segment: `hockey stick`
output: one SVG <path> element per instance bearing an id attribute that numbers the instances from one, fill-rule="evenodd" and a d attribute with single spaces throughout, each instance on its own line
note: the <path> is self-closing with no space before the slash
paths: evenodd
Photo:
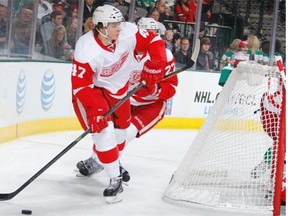
<path id="1" fill-rule="evenodd" d="M 16 190 L 14 192 L 8 193 L 0 193 L 0 201 L 10 200 L 18 194 L 24 189 L 39 176 L 44 172 L 53 164 L 72 148 L 88 134 L 90 133 L 90 128 L 85 131 L 77 138 L 70 144 L 57 155 L 49 162 L 35 174 Z M 197 59 L 200 47 L 200 43 L 197 39 L 196 44 L 191 59 L 187 65 L 167 75 L 165 75 L 164 79 L 167 79 L 177 74 L 186 70 L 193 66 Z M 104 117 L 108 117 L 110 115 L 116 110 L 135 93 L 146 84 L 145 81 L 143 81 L 134 88 L 123 98 L 113 107 L 104 115 Z"/>
<path id="2" fill-rule="evenodd" d="M 49 162 L 35 174 L 29 179 L 21 186 L 15 191 L 10 193 L 0 193 L 0 201 L 10 200 L 23 190 L 25 188 L 39 176 L 66 153 L 72 148 L 88 134 L 90 133 L 90 128 L 85 131 L 77 138 L 63 150 L 57 155 Z M 143 81 L 132 90 L 122 99 L 104 115 L 104 117 L 108 117 L 110 115 L 122 105 L 125 101 L 142 87 L 145 85 L 145 81 Z"/>

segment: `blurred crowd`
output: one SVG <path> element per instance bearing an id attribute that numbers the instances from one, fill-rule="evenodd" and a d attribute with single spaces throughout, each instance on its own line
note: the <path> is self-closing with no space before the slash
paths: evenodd
<path id="1" fill-rule="evenodd" d="M 137 0 L 135 9 L 132 18 L 129 19 L 129 12 L 130 0 L 83 0 L 84 4 L 83 13 L 79 14 L 79 0 L 40 0 L 36 3 L 32 0 L 15 0 L 11 1 L 0 0 L 0 55 L 10 54 L 10 56 L 31 57 L 33 50 L 46 56 L 50 56 L 56 59 L 67 60 L 72 60 L 76 41 L 81 35 L 93 29 L 94 25 L 92 19 L 93 13 L 98 6 L 105 4 L 111 4 L 119 8 L 125 17 L 127 21 L 137 23 L 141 17 L 151 17 L 158 23 L 161 37 L 165 40 L 166 46 L 173 54 L 178 64 L 186 64 L 188 59 L 191 58 L 193 39 L 195 30 L 194 27 L 197 14 L 197 0 Z M 248 35 L 247 39 L 241 33 L 237 34 L 237 28 L 235 37 L 240 39 L 234 39 L 227 51 L 225 46 L 222 46 L 223 50 L 219 51 L 219 47 L 215 43 L 223 42 L 221 25 L 232 26 L 229 22 L 234 21 L 238 22 L 237 26 L 241 29 L 244 25 L 238 18 L 227 12 L 212 0 L 203 0 L 200 17 L 201 21 L 199 35 L 201 42 L 201 49 L 198 56 L 196 66 L 197 70 L 213 71 L 222 69 L 240 56 L 237 52 L 243 53 L 244 40 L 247 47 L 247 53 L 243 54 L 248 59 L 254 59 L 265 64 L 267 61 L 269 50 L 267 52 L 267 41 L 261 41 L 254 35 Z M 276 51 L 283 53 L 280 41 L 277 41 Z M 223 23 L 223 15 L 225 20 L 230 20 Z M 237 44 L 235 41 L 243 42 Z M 258 55 L 261 50 L 262 54 Z M 37 14 L 33 13 L 37 10 Z"/>

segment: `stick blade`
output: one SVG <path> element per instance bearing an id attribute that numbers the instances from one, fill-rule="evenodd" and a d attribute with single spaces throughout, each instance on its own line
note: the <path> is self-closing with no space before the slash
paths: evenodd
<path id="1" fill-rule="evenodd" d="M 14 196 L 13 194 L 2 193 L 1 195 L 0 193 L 0 201 L 4 201 L 12 199 Z"/>

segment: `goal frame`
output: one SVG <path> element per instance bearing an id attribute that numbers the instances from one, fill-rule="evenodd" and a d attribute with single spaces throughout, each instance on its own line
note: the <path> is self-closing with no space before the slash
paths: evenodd
<path id="1" fill-rule="evenodd" d="M 217 104 L 214 112 L 210 113 L 211 117 L 207 116 L 207 125 L 205 120 L 203 127 L 203 131 L 195 138 L 196 142 L 192 144 L 181 164 L 178 169 L 174 174 L 165 193 L 164 197 L 170 198 L 174 200 L 197 204 L 200 206 L 214 207 L 220 209 L 233 209 L 245 212 L 258 212 L 256 211 L 272 212 L 276 216 L 280 215 L 281 207 L 281 199 L 286 142 L 286 99 L 285 78 L 279 74 L 284 74 L 284 69 L 278 65 L 279 69 L 274 66 L 265 66 L 252 62 L 242 63 L 232 72 L 233 76 L 231 82 L 227 81 L 227 88 L 231 90 L 225 92 L 222 97 L 220 92 L 221 99 Z M 272 176 L 263 180 L 263 189 L 253 198 L 249 196 L 261 185 L 262 179 L 258 186 L 254 187 L 255 180 L 251 180 L 246 184 L 241 183 L 241 179 L 235 180 L 235 171 L 230 171 L 231 165 L 226 172 L 225 171 L 227 168 L 225 164 L 221 164 L 218 160 L 219 156 L 214 159 L 207 160 L 212 153 L 223 155 L 233 153 L 233 148 L 224 153 L 217 150 L 215 152 L 212 150 L 206 153 L 207 149 L 211 144 L 217 147 L 223 140 L 215 140 L 215 145 L 213 138 L 218 134 L 218 130 L 221 129 L 221 133 L 226 131 L 226 125 L 223 126 L 223 121 L 229 123 L 229 119 L 222 118 L 226 116 L 220 108 L 227 109 L 231 103 L 230 98 L 243 92 L 243 88 L 238 89 L 239 85 L 242 87 L 244 81 L 249 88 L 242 93 L 252 91 L 250 87 L 257 86 L 255 90 L 257 93 L 257 102 L 263 92 L 274 90 L 281 91 L 282 100 L 281 104 L 279 103 L 281 112 L 277 114 L 278 118 L 276 117 L 278 124 L 267 128 L 273 130 L 277 135 L 277 142 L 273 143 L 272 147 L 273 151 L 270 168 L 272 173 L 266 172 L 267 176 Z M 261 103 L 256 106 L 262 106 L 258 111 L 254 111 L 255 114 L 260 111 L 254 118 L 261 113 L 261 129 L 267 123 L 263 123 L 262 112 L 266 112 L 261 99 Z M 229 208 L 229 196 L 233 197 L 232 202 L 236 201 L 243 192 L 243 205 L 241 201 L 234 206 L 234 202 Z M 242 123 L 247 121 L 245 115 L 243 120 L 239 119 L 239 124 L 235 129 L 242 131 Z M 259 201 L 250 204 L 249 199 L 255 199 L 261 196 L 264 201 L 260 205 Z M 232 145 L 237 146 L 236 150 L 243 149 L 246 145 L 241 144 L 244 140 L 240 141 L 240 145 Z M 261 134 L 269 135 L 272 142 L 272 140 L 268 130 L 262 129 Z M 246 191 L 247 187 L 251 187 L 248 185 L 252 185 L 251 191 Z M 204 145 L 203 149 L 199 147 L 199 143 Z M 230 135 L 229 141 L 233 132 L 227 131 Z M 271 177 L 271 183 L 267 185 L 267 182 Z M 227 146 L 227 139 L 222 150 Z M 234 182 L 230 189 L 230 181 Z M 266 142 L 265 136 L 261 141 Z M 251 113 L 250 106 L 247 113 Z M 221 104 L 226 101 L 223 108 Z M 235 136 L 240 136 L 238 131 Z M 234 186 L 238 191 L 234 192 Z M 264 199 L 263 192 L 266 191 Z M 228 199 L 227 203 L 222 201 Z M 233 100 L 232 102 L 232 108 L 234 107 Z M 253 127 L 249 130 L 256 130 Z M 216 130 L 213 133 L 210 129 Z M 251 160 L 249 163 L 248 169 L 251 164 Z M 248 178 L 243 177 L 242 181 Z M 275 83 L 270 85 L 270 81 Z M 234 91 L 230 95 L 229 91 Z M 210 137 L 205 138 L 205 134 Z M 215 196 L 220 196 L 216 200 Z M 250 156 L 254 157 L 252 152 Z M 232 173 L 232 179 L 229 179 Z M 220 115 L 218 119 L 217 113 Z M 248 137 L 251 138 L 249 132 Z M 255 136 L 256 141 L 259 140 Z M 271 197 L 266 199 L 266 196 Z M 210 162 L 212 166 L 209 167 Z M 234 84 L 236 89 L 233 88 Z M 216 163 L 215 167 L 213 163 Z M 219 183 L 219 178 L 221 183 Z"/>

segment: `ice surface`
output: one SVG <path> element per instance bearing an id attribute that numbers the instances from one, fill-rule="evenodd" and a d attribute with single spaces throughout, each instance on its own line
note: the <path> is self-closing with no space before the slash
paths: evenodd
<path id="1" fill-rule="evenodd" d="M 129 143 L 121 159 L 122 165 L 130 172 L 131 178 L 128 186 L 124 186 L 123 202 L 108 205 L 102 195 L 103 191 L 107 186 L 109 181 L 105 172 L 86 178 L 75 177 L 74 169 L 77 162 L 90 157 L 92 144 L 90 134 L 82 140 L 22 191 L 12 199 L 7 201 L 0 201 L 0 216 L 14 216 L 21 215 L 21 209 L 29 209 L 33 211 L 32 215 L 47 216 L 102 216 L 113 216 L 117 215 L 124 216 L 172 216 L 177 215 L 202 216 L 224 216 L 243 215 L 236 212 L 223 212 L 213 209 L 205 209 L 185 204 L 168 201 L 163 199 L 163 194 L 173 173 L 178 167 L 197 133 L 195 130 L 152 130 L 140 138 Z M 18 188 L 51 160 L 80 135 L 82 131 L 64 132 L 44 134 L 26 137 L 0 145 L 0 193 L 10 193 Z"/>

